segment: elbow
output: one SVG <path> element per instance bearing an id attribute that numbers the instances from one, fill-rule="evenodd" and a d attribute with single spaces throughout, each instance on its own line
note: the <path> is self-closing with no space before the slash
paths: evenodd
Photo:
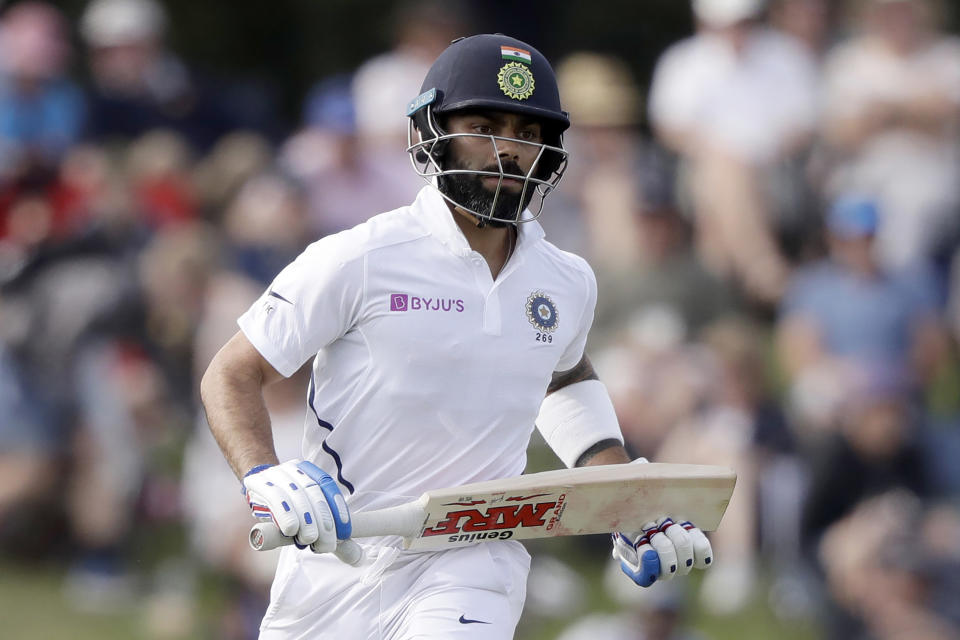
<path id="1" fill-rule="evenodd" d="M 207 368 L 201 378 L 199 388 L 201 403 L 205 410 L 209 410 L 213 398 L 216 394 L 216 390 L 220 376 L 218 370 L 217 358 L 214 359 Z"/>
<path id="2" fill-rule="evenodd" d="M 209 413 L 217 404 L 218 399 L 229 393 L 230 386 L 237 384 L 232 378 L 230 372 L 236 368 L 231 366 L 227 355 L 222 348 L 213 358 L 201 378 L 199 388 L 201 402 L 205 410 Z"/>

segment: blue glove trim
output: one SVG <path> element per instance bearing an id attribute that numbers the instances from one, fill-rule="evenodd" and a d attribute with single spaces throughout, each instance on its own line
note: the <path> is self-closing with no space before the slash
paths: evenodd
<path id="1" fill-rule="evenodd" d="M 660 573 L 660 562 L 658 554 L 653 550 L 646 550 L 640 558 L 640 571 L 634 572 L 625 562 L 621 561 L 621 570 L 637 584 L 642 587 L 648 587 L 656 581 Z"/>
<path id="2" fill-rule="evenodd" d="M 255 466 L 248 471 L 244 474 L 243 478 L 245 478 L 256 473 L 258 473 L 268 468 L 275 466 L 274 464 L 261 464 Z"/>
<path id="3" fill-rule="evenodd" d="M 313 463 L 308 461 L 301 461 L 297 466 L 300 470 L 317 483 L 324 494 L 332 513 L 336 529 L 338 540 L 344 540 L 350 538 L 352 534 L 352 526 L 342 493 L 333 478 Z M 343 511 L 347 518 L 345 522 L 341 520 L 341 510 L 338 504 L 343 506 Z"/>
<path id="4" fill-rule="evenodd" d="M 242 495 L 246 496 L 247 491 L 246 486 L 242 483 L 242 479 L 244 479 L 253 474 L 258 473 L 262 471 L 276 465 L 270 464 L 261 464 L 255 466 L 248 471 L 244 474 L 241 480 L 242 488 Z"/>

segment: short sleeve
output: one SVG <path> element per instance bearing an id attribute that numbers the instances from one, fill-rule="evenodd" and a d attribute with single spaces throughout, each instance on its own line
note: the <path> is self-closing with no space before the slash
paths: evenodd
<path id="1" fill-rule="evenodd" d="M 583 308 L 575 337 L 567 347 L 557 364 L 556 371 L 565 371 L 571 369 L 579 363 L 583 356 L 587 340 L 593 321 L 597 298 L 597 285 L 595 276 L 592 270 L 586 262 L 580 259 L 583 267 L 583 275 L 585 282 L 585 291 Z"/>
<path id="2" fill-rule="evenodd" d="M 351 234 L 347 232 L 327 237 L 313 244 L 279 274 L 263 294 L 237 321 L 241 330 L 259 352 L 278 372 L 288 377 L 297 371 L 309 358 L 344 334 L 355 324 L 360 311 L 363 293 L 363 257 L 350 247 Z"/>

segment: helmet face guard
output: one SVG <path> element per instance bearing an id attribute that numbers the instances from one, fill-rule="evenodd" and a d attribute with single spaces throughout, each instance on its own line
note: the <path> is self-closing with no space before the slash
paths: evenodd
<path id="1" fill-rule="evenodd" d="M 554 145 L 492 135 L 469 133 L 445 133 L 436 121 L 432 108 L 428 105 L 423 110 L 423 114 L 411 119 L 408 129 L 408 151 L 415 172 L 433 186 L 437 187 L 443 197 L 453 205 L 471 214 L 483 222 L 514 224 L 535 219 L 541 214 L 544 198 L 556 188 L 567 166 L 567 153 L 560 144 Z M 480 211 L 456 200 L 439 185 L 443 178 L 452 176 L 472 176 L 478 179 L 498 178 L 490 205 L 485 211 Z M 489 140 L 497 165 L 497 171 L 454 168 L 450 166 L 449 149 L 450 142 L 458 138 L 479 138 Z M 536 148 L 536 156 L 529 170 L 524 174 L 506 172 L 497 149 L 498 140 Z M 498 204 L 505 189 L 504 179 L 511 179 L 521 182 L 522 186 L 516 208 L 498 215 Z M 529 206 L 531 215 L 522 218 L 522 211 Z"/>
<path id="2" fill-rule="evenodd" d="M 542 209 L 543 199 L 555 189 L 567 166 L 567 154 L 562 145 L 562 133 L 569 125 L 568 115 L 561 108 L 555 74 L 545 57 L 530 45 L 501 34 L 482 34 L 456 40 L 438 57 L 424 79 L 420 95 L 408 104 L 408 150 L 415 171 L 439 191 L 447 201 L 476 217 L 480 223 L 512 224 L 537 217 Z M 446 133 L 443 123 L 446 116 L 467 111 L 517 113 L 541 123 L 543 142 L 536 142 L 472 133 Z M 449 152 L 451 142 L 458 138 L 484 138 L 489 140 L 497 164 L 477 171 L 459 167 Z M 524 146 L 529 145 L 535 153 L 533 165 L 524 174 L 505 168 L 497 150 L 498 140 Z M 497 178 L 496 188 L 491 191 L 479 183 L 484 178 Z M 504 183 L 508 179 L 521 185 L 519 195 Z M 520 218 L 528 204 L 533 217 Z M 468 190 L 471 203 L 460 202 Z"/>

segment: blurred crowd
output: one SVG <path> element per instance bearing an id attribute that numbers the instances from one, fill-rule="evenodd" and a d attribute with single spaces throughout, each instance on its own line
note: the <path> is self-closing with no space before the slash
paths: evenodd
<path id="1" fill-rule="evenodd" d="M 935 0 L 692 0 L 695 31 L 661 53 L 647 87 L 635 80 L 629 61 L 595 51 L 565 51 L 554 59 L 565 107 L 571 114 L 569 171 L 540 217 L 550 241 L 589 259 L 598 276 L 599 300 L 589 353 L 612 394 L 629 450 L 656 461 L 728 465 L 740 474 L 737 489 L 714 543 L 719 563 L 695 586 L 668 583 L 644 592 L 607 580 L 621 612 L 584 616 L 561 637 L 672 640 L 710 637 L 688 625 L 690 606 L 717 616 L 734 615 L 759 600 L 783 620 L 813 619 L 824 638 L 945 640 L 960 637 L 960 216 L 960 39 L 946 31 L 949 5 Z M 254 638 L 276 558 L 245 547 L 250 518 L 235 480 L 206 428 L 197 393 L 198 379 L 215 352 L 236 329 L 235 319 L 309 242 L 411 201 L 423 183 L 409 166 L 404 111 L 431 63 L 453 38 L 475 31 L 459 3 L 422 0 L 399 5 L 392 48 L 345 74 L 319 79 L 304 100 L 301 121 L 284 129 L 268 100 L 240 99 L 242 88 L 202 76 L 168 44 L 169 15 L 157 0 L 90 0 L 74 25 L 51 3 L 27 0 L 3 6 L 0 23 L 0 548 L 16 561 L 56 560 L 66 565 L 64 592 L 76 608 L 102 612 L 149 600 L 148 631 L 154 638 L 196 635 L 194 594 L 200 574 L 218 576 L 230 594 L 205 638 Z M 538 546 L 525 621 L 568 615 L 579 601 L 576 573 Z M 280 459 L 298 457 L 306 383 L 303 371 L 268 391 Z M 603 541 L 579 546 L 575 552 L 606 564 Z"/>

